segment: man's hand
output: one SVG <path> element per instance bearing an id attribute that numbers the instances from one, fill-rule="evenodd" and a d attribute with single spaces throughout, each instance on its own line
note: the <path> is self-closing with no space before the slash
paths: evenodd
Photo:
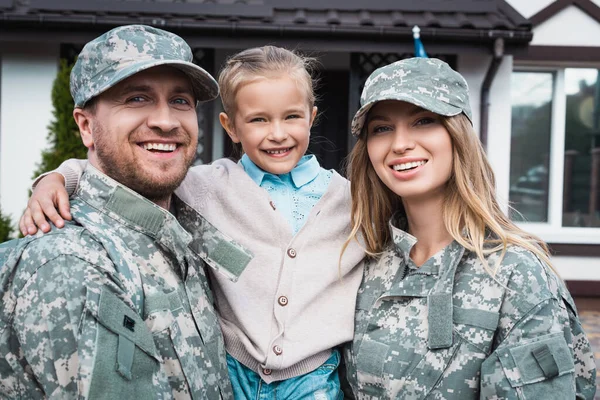
<path id="1" fill-rule="evenodd" d="M 64 227 L 64 219 L 71 220 L 70 207 L 68 195 L 66 191 L 64 177 L 58 173 L 51 173 L 40 180 L 28 202 L 27 208 L 19 221 L 19 227 L 23 235 L 32 235 L 36 233 L 39 227 L 44 233 L 49 232 L 51 228 L 48 219 L 57 227 L 60 228 Z"/>

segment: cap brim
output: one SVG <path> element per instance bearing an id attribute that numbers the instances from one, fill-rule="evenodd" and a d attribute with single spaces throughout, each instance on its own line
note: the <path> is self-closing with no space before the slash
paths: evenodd
<path id="1" fill-rule="evenodd" d="M 433 106 L 431 103 L 432 98 L 428 96 L 423 96 L 423 98 L 417 94 L 399 93 L 393 95 L 383 96 L 372 100 L 361 107 L 354 116 L 351 126 L 352 135 L 359 136 L 364 125 L 368 113 L 375 104 L 382 101 L 390 100 L 403 101 L 417 106 L 437 114 L 445 116 L 456 116 L 464 111 L 460 108 L 437 100 Z"/>
<path id="2" fill-rule="evenodd" d="M 187 75 L 190 79 L 196 100 L 201 102 L 213 100 L 219 95 L 219 88 L 215 79 L 206 71 L 197 65 L 190 62 L 174 60 L 153 60 L 136 63 L 123 69 L 110 81 L 101 87 L 93 97 L 95 97 L 101 94 L 127 78 L 138 73 L 151 68 L 164 65 L 171 66 L 178 69 Z"/>

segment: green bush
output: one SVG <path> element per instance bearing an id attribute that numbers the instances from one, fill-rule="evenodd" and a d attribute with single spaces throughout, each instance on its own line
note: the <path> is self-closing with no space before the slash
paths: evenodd
<path id="1" fill-rule="evenodd" d="M 42 152 L 42 159 L 33 175 L 34 178 L 45 172 L 55 169 L 65 160 L 71 158 L 78 158 L 82 159 L 87 158 L 87 149 L 82 143 L 77 125 L 75 123 L 73 116 L 74 103 L 69 90 L 69 77 L 73 64 L 69 64 L 66 60 L 61 59 L 58 72 L 52 88 L 53 120 L 48 127 L 49 132 L 47 137 L 50 147 Z"/>
<path id="2" fill-rule="evenodd" d="M 12 221 L 10 217 L 8 216 L 3 215 L 1 209 L 0 212 L 0 243 L 4 242 L 12 238 L 13 229 L 12 225 Z"/>

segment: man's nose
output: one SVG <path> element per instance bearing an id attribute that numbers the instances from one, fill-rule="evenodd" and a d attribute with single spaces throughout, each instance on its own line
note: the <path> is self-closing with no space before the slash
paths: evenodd
<path id="1" fill-rule="evenodd" d="M 150 128 L 158 129 L 166 133 L 170 132 L 182 126 L 179 119 L 174 111 L 166 101 L 160 101 L 157 106 L 153 108 L 148 117 L 147 121 Z"/>

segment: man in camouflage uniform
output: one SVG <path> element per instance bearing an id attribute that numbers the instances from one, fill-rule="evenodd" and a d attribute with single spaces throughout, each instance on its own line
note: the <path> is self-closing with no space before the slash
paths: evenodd
<path id="1" fill-rule="evenodd" d="M 454 241 L 418 267 L 411 259 L 411 250 L 418 240 L 407 232 L 407 219 L 402 216 L 390 220 L 391 243 L 378 258 L 371 258 L 366 262 L 364 276 L 357 298 L 354 340 L 345 350 L 346 378 L 356 398 L 363 400 L 398 399 L 410 400 L 425 399 L 594 399 L 596 373 L 592 350 L 579 321 L 574 303 L 564 284 L 552 270 L 529 251 L 517 246 L 509 246 L 494 276 L 490 274 L 478 256 Z M 463 78 L 442 61 L 434 59 L 413 58 L 377 69 L 366 82 L 361 100 L 362 107 L 355 116 L 352 128 L 355 135 L 361 134 L 369 110 L 379 101 L 404 101 L 440 115 L 451 116 L 463 113 L 471 120 L 467 85 Z M 496 266 L 502 251 L 485 255 L 488 266 Z"/>
<path id="2" fill-rule="evenodd" d="M 4 244 L 0 249 L 0 276 L 2 301 L 0 311 L 0 398 L 156 398 L 231 399 L 232 394 L 226 370 L 224 347 L 204 269 L 207 264 L 215 269 L 247 264 L 252 256 L 223 235 L 172 193 L 184 177 L 194 157 L 197 144 L 196 102 L 215 99 L 219 88 L 210 74 L 191 63 L 192 55 L 186 43 L 176 35 L 146 26 L 127 26 L 114 29 L 85 45 L 71 74 L 71 90 L 75 103 L 74 113 L 90 162 L 70 203 L 73 220 L 62 229 Z"/>

